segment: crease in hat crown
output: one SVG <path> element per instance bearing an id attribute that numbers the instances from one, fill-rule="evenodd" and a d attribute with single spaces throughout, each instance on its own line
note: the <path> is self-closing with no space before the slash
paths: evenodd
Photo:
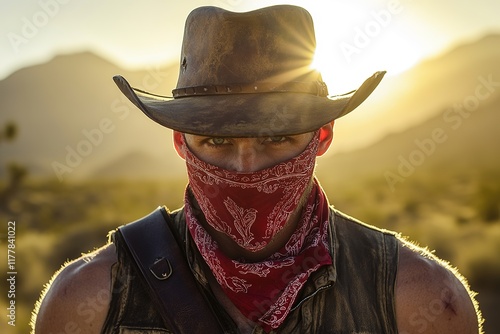
<path id="1" fill-rule="evenodd" d="M 327 123 L 352 111 L 373 91 L 383 77 L 384 72 L 377 72 L 356 91 L 334 97 L 328 97 L 328 90 L 319 73 L 311 67 L 316 45 L 313 21 L 309 13 L 301 7 L 286 5 L 278 5 L 239 14 L 215 7 L 200 7 L 190 13 L 186 21 L 179 65 L 178 85 L 172 90 L 173 98 L 162 97 L 132 88 L 123 77 L 116 76 L 115 81 L 120 89 L 136 106 L 157 123 L 174 130 L 193 134 L 242 137 L 297 134 L 315 130 Z"/>

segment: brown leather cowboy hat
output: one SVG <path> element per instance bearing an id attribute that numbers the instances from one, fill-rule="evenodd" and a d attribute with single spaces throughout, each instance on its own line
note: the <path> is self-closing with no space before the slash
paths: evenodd
<path id="1" fill-rule="evenodd" d="M 192 11 L 186 21 L 177 87 L 172 91 L 173 97 L 158 96 L 131 87 L 123 77 L 115 76 L 114 81 L 130 101 L 156 122 L 168 128 L 187 133 L 210 136 L 248 137 L 292 135 L 316 130 L 325 124 L 350 112 L 363 102 L 378 85 L 385 72 L 378 72 L 368 79 L 356 91 L 330 97 L 319 72 L 311 68 L 316 43 L 312 18 L 306 10 L 297 6 L 279 5 L 243 13 L 237 13 L 214 7 L 201 7 Z"/>

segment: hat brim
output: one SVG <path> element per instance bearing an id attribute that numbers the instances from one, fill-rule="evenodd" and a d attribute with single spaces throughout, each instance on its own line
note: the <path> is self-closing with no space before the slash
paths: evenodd
<path id="1" fill-rule="evenodd" d="M 150 118 L 161 125 L 174 130 L 186 133 L 206 136 L 229 137 L 253 137 L 293 135 L 313 131 L 334 120 L 349 113 L 361 104 L 373 91 L 383 78 L 385 71 L 377 72 L 369 78 L 356 90 L 342 95 L 327 97 L 323 97 L 302 93 L 281 92 L 253 94 L 233 94 L 210 96 L 196 96 L 177 98 L 164 97 L 148 93 L 131 87 L 123 77 L 118 75 L 113 78 L 118 87 L 127 98 Z"/>

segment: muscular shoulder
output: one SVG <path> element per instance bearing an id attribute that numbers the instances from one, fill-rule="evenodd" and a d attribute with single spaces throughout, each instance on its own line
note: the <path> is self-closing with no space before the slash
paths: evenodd
<path id="1" fill-rule="evenodd" d="M 480 332 L 480 316 L 474 298 L 474 294 L 470 291 L 464 278 L 454 269 L 436 257 L 432 253 L 403 241 L 400 245 L 398 271 L 396 281 L 396 313 L 399 333 L 476 333 Z"/>
<path id="2" fill-rule="evenodd" d="M 67 264 L 53 276 L 37 304 L 33 324 L 35 334 L 42 333 L 100 333 L 102 327 L 109 308 L 111 285 L 111 267 L 116 261 L 114 245 L 110 244 L 102 248 L 81 257 Z"/>

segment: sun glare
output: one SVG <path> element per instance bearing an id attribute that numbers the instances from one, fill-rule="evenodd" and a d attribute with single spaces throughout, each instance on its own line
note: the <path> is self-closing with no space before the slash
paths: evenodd
<path id="1" fill-rule="evenodd" d="M 356 89 L 369 76 L 377 71 L 383 70 L 387 71 L 387 75 L 396 75 L 412 67 L 421 59 L 422 53 L 418 45 L 413 45 L 405 32 L 408 28 L 398 18 L 396 14 L 391 14 L 389 9 L 380 8 L 375 10 L 368 10 L 360 4 L 354 1 L 347 3 L 335 3 L 335 10 L 326 11 L 321 1 L 317 3 L 312 1 L 304 5 L 311 13 L 314 19 L 317 42 L 317 47 L 312 66 L 320 72 L 329 88 L 330 94 L 337 94 Z"/>

